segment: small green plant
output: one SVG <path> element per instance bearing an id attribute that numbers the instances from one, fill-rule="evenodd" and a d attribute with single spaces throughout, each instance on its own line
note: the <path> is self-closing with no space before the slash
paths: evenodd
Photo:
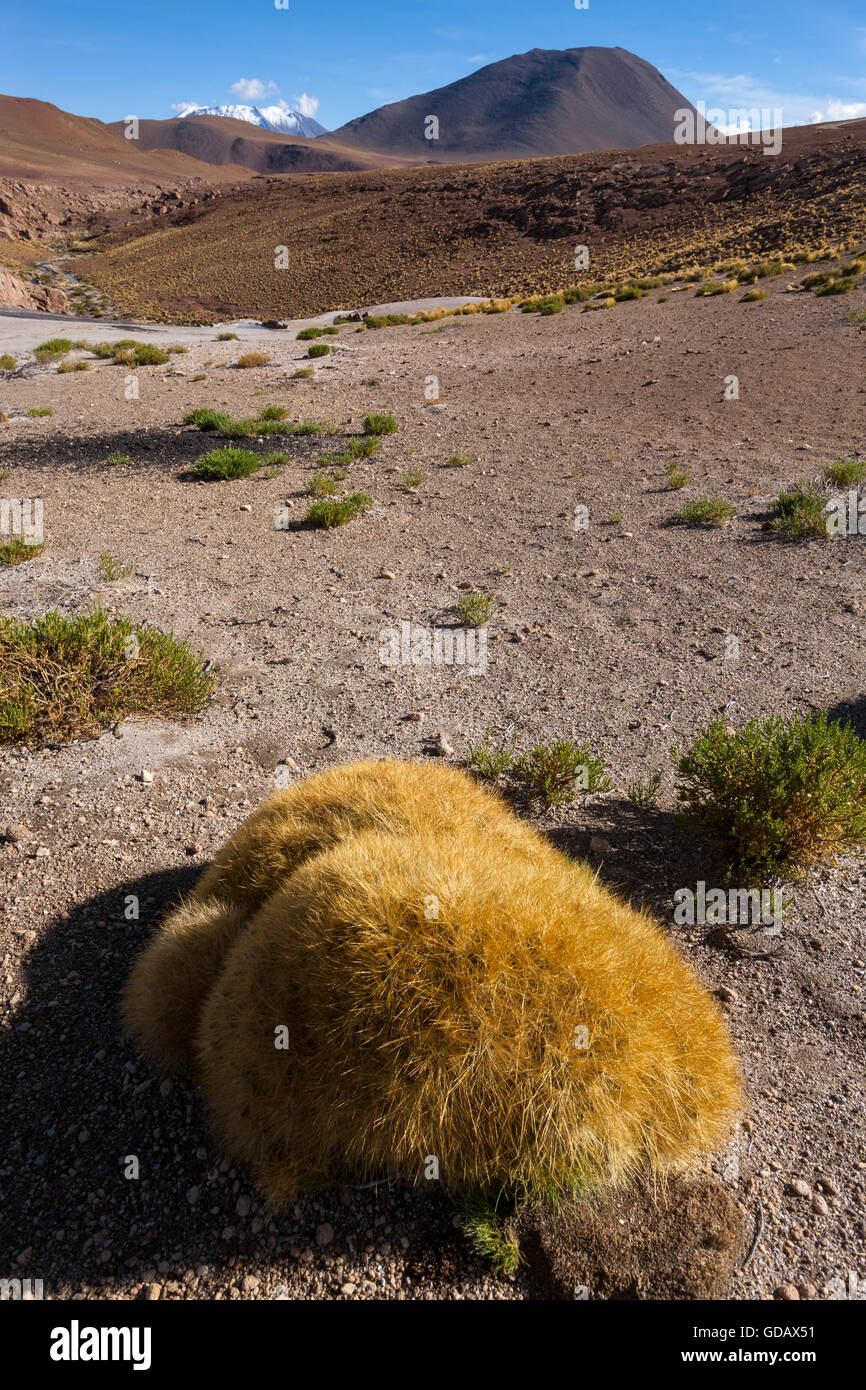
<path id="1" fill-rule="evenodd" d="M 818 715 L 780 717 L 751 721 L 738 732 L 727 728 L 723 717 L 699 729 L 698 737 L 686 755 L 673 753 L 679 777 L 677 792 L 685 822 L 716 844 L 745 883 L 799 875 L 813 864 L 860 848 L 866 841 L 866 744 L 849 724 L 831 720 L 825 710 Z"/>
<path id="2" fill-rule="evenodd" d="M 520 305 L 523 313 L 534 312 L 542 316 L 547 316 L 564 311 L 566 300 L 561 294 L 550 295 L 535 297 L 526 300 Z"/>
<path id="3" fill-rule="evenodd" d="M 496 600 L 495 596 L 475 591 L 471 591 L 461 596 L 457 605 L 457 615 L 461 626 L 476 628 L 482 627 L 489 621 L 496 606 Z"/>
<path id="4" fill-rule="evenodd" d="M 404 490 L 409 491 L 420 486 L 426 481 L 427 475 L 422 469 L 408 470 L 403 476 L 401 484 Z"/>
<path id="5" fill-rule="evenodd" d="M 46 341 L 34 348 L 34 355 L 40 359 L 49 359 L 53 357 L 64 355 L 74 349 L 74 341 L 61 337 L 57 337 Z"/>
<path id="6" fill-rule="evenodd" d="M 380 440 L 374 436 L 363 437 L 353 436 L 349 440 L 346 448 L 340 452 L 321 456 L 317 461 L 321 465 L 349 466 L 358 459 L 371 456 L 380 449 Z"/>
<path id="7" fill-rule="evenodd" d="M 447 460 L 443 466 L 453 468 L 464 468 L 470 466 L 472 462 L 471 458 L 465 454 L 453 454 Z"/>
<path id="8" fill-rule="evenodd" d="M 673 462 L 669 462 L 666 466 L 667 480 L 670 488 L 678 490 L 687 486 L 691 482 L 690 474 L 679 468 L 677 464 Z"/>
<path id="9" fill-rule="evenodd" d="M 207 373 L 197 373 L 192 376 L 191 381 L 194 382 L 207 381 Z"/>
<path id="10" fill-rule="evenodd" d="M 552 807 L 573 799 L 578 791 L 597 792 L 610 790 L 612 783 L 608 777 L 602 760 L 592 755 L 588 742 L 578 746 L 569 740 L 557 740 L 547 745 L 538 744 L 519 755 L 514 764 L 513 775 L 529 800 L 541 800 L 545 806 Z"/>
<path id="11" fill-rule="evenodd" d="M 57 369 L 59 374 L 89 371 L 91 370 L 91 366 L 89 362 L 85 360 L 79 360 L 75 362 L 70 362 L 64 361 L 59 364 Z"/>
<path id="12" fill-rule="evenodd" d="M 306 486 L 306 490 L 311 494 L 318 497 L 330 496 L 335 494 L 338 490 L 337 483 L 335 479 L 325 474 L 320 472 L 309 479 Z"/>
<path id="13" fill-rule="evenodd" d="M 128 715 L 172 717 L 198 713 L 208 704 L 213 688 L 213 676 L 205 670 L 201 654 L 194 654 L 187 643 L 154 628 L 138 627 L 126 617 L 113 619 L 102 609 L 68 617 L 55 610 L 28 621 L 8 617 L 0 618 L 0 742 L 40 743 L 91 736 Z"/>
<path id="14" fill-rule="evenodd" d="M 370 414 L 364 417 L 363 427 L 365 435 L 383 435 L 392 434 L 397 431 L 397 423 L 394 417 L 388 414 Z"/>
<path id="15" fill-rule="evenodd" d="M 254 352 L 241 355 L 236 364 L 238 368 L 245 369 L 255 368 L 263 366 L 271 362 L 271 357 L 267 354 Z"/>
<path id="16" fill-rule="evenodd" d="M 641 288 L 635 283 L 628 283 L 617 288 L 614 293 L 613 298 L 617 302 L 636 300 L 646 296 L 647 291 Z"/>
<path id="17" fill-rule="evenodd" d="M 27 409 L 26 414 L 32 418 L 41 418 L 51 416 L 54 414 L 53 409 L 49 407 L 35 407 Z"/>
<path id="18" fill-rule="evenodd" d="M 314 368 L 299 368 L 293 373 L 293 377 L 292 379 L 307 378 L 314 376 Z"/>
<path id="19" fill-rule="evenodd" d="M 498 745 L 491 746 L 491 732 L 488 724 L 483 744 L 468 746 L 465 755 L 465 763 L 468 768 L 476 772 L 486 780 L 495 780 L 512 767 L 516 751 L 516 733 L 511 729 L 504 734 Z"/>
<path id="20" fill-rule="evenodd" d="M 230 416 L 226 414 L 207 407 L 201 407 L 188 412 L 184 417 L 183 423 L 189 425 L 195 425 L 202 431 L 221 431 L 228 425 L 232 423 Z"/>
<path id="21" fill-rule="evenodd" d="M 635 805 L 642 808 L 646 808 L 656 805 L 662 779 L 661 771 L 657 771 L 645 779 L 638 779 L 628 790 L 627 794 L 630 801 Z"/>
<path id="22" fill-rule="evenodd" d="M 766 291 L 758 289 L 752 289 L 742 296 L 741 303 L 748 303 L 760 301 L 766 299 Z"/>
<path id="23" fill-rule="evenodd" d="M 263 461 L 261 456 L 252 451 L 234 447 L 212 449 L 200 457 L 191 471 L 194 478 L 207 481 L 219 481 L 232 480 L 248 476 L 260 468 Z"/>
<path id="24" fill-rule="evenodd" d="M 497 1273 L 503 1276 L 513 1275 L 524 1261 L 516 1238 L 509 1232 L 497 1210 L 497 1200 L 479 1190 L 461 1195 L 463 1231 L 478 1256 L 490 1262 Z"/>
<path id="25" fill-rule="evenodd" d="M 133 570 L 132 562 L 124 562 L 115 557 L 107 550 L 103 550 L 99 556 L 98 567 L 98 575 L 104 582 L 115 582 L 120 579 L 129 577 Z"/>
<path id="26" fill-rule="evenodd" d="M 825 478 L 830 482 L 839 487 L 853 487 L 866 479 L 866 460 L 848 459 L 850 460 L 836 460 L 833 464 L 824 466 L 823 471 Z"/>
<path id="27" fill-rule="evenodd" d="M 115 452 L 108 456 L 107 463 L 112 466 L 130 465 L 133 461 L 129 456 L 120 452 Z"/>
<path id="28" fill-rule="evenodd" d="M 608 523 L 612 525 L 617 525 L 621 523 L 623 518 L 621 513 L 616 512 L 609 515 L 608 519 Z"/>
<path id="29" fill-rule="evenodd" d="M 675 516 L 676 521 L 683 524 L 722 527 L 731 521 L 736 514 L 736 509 L 726 499 L 703 497 L 690 503 Z"/>
<path id="30" fill-rule="evenodd" d="M 738 287 L 739 282 L 736 278 L 721 282 L 710 282 L 700 285 L 696 292 L 696 296 L 700 297 L 713 296 L 728 293 L 730 293 Z"/>
<path id="31" fill-rule="evenodd" d="M 359 491 L 341 499 L 323 498 L 315 502 L 309 507 L 306 518 L 307 522 L 315 527 L 330 529 L 347 523 L 373 505 L 373 498 L 365 492 Z"/>
<path id="32" fill-rule="evenodd" d="M 19 536 L 15 536 L 8 542 L 0 545 L 0 566 L 9 566 L 16 565 L 41 555 L 45 548 L 44 543 L 28 544 L 26 540 Z"/>
<path id="33" fill-rule="evenodd" d="M 270 405 L 263 408 L 259 416 L 259 420 L 264 421 L 282 421 L 288 416 L 289 412 L 287 408 L 276 405 Z"/>
<path id="34" fill-rule="evenodd" d="M 788 489 L 782 489 L 773 503 L 773 514 L 769 524 L 771 529 L 795 540 L 807 538 L 814 535 L 829 541 L 831 534 L 824 511 L 825 500 L 810 483 L 802 483 Z"/>
<path id="35" fill-rule="evenodd" d="M 239 335 L 233 332 L 223 332 L 218 334 L 216 340 L 219 341 L 239 341 Z"/>
<path id="36" fill-rule="evenodd" d="M 861 324 L 866 323 L 866 309 L 852 310 L 846 313 L 844 321 L 848 324 Z"/>
<path id="37" fill-rule="evenodd" d="M 133 366 L 160 365 L 170 362 L 170 355 L 154 344 L 148 343 L 134 343 L 128 346 L 118 347 L 114 354 L 114 363 Z"/>
<path id="38" fill-rule="evenodd" d="M 330 354 L 331 348 L 325 344 L 313 344 L 308 350 L 307 356 L 310 358 L 319 358 Z"/>
<path id="39" fill-rule="evenodd" d="M 17 369 L 18 363 L 15 357 L 8 353 L 0 354 L 0 370 L 9 371 L 13 371 Z"/>
<path id="40" fill-rule="evenodd" d="M 309 327 L 298 332 L 296 336 L 296 340 L 301 341 L 314 340 L 322 335 L 323 329 L 319 327 Z"/>

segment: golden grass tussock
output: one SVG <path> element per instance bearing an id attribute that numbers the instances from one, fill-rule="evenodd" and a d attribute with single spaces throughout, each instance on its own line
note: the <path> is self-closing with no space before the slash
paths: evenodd
<path id="1" fill-rule="evenodd" d="M 463 772 L 435 765 L 380 761 L 333 768 L 269 799 L 231 838 L 185 904 L 171 915 L 137 962 L 123 1002 L 126 1026 L 140 1045 L 168 1067 L 193 1062 L 218 1138 L 235 1158 L 248 1164 L 269 1201 L 279 1207 L 305 1188 L 387 1174 L 421 1183 L 431 1174 L 431 1158 L 448 1188 L 501 1182 L 525 1192 L 612 1182 L 639 1171 L 674 1172 L 723 1143 L 740 1101 L 737 1069 L 719 1010 L 657 926 L 605 889 L 588 866 L 570 861 Z"/>

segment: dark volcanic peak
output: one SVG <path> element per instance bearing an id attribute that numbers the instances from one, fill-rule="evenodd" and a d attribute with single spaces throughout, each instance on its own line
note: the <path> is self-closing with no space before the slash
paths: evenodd
<path id="1" fill-rule="evenodd" d="M 440 162 L 459 160 L 533 157 L 636 146 L 673 140 L 675 111 L 692 106 L 651 64 L 622 48 L 588 47 L 563 50 L 536 49 L 489 65 L 445 87 L 383 107 L 344 125 L 330 137 L 341 145 Z M 438 123 L 438 138 L 430 138 L 432 116 Z"/>

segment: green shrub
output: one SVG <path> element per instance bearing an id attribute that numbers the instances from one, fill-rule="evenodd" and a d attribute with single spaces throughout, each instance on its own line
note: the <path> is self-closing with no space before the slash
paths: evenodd
<path id="1" fill-rule="evenodd" d="M 841 487 L 853 487 L 866 479 L 866 460 L 848 459 L 850 460 L 836 460 L 833 464 L 824 466 L 823 471 L 825 478 L 836 486 Z"/>
<path id="2" fill-rule="evenodd" d="M 397 429 L 397 423 L 393 416 L 386 414 L 370 414 L 364 417 L 364 434 L 369 435 L 383 435 L 395 433 Z"/>
<path id="3" fill-rule="evenodd" d="M 314 371 L 313 368 L 298 368 L 293 374 L 293 379 L 308 378 L 314 375 Z"/>
<path id="4" fill-rule="evenodd" d="M 680 469 L 678 465 L 670 461 L 666 466 L 667 479 L 670 487 L 677 490 L 681 489 L 688 485 L 691 480 L 690 474 Z"/>
<path id="5" fill-rule="evenodd" d="M 866 746 L 850 725 L 830 720 L 826 710 L 819 715 L 781 717 L 751 721 L 739 732 L 728 729 L 723 718 L 701 729 L 688 754 L 674 755 L 679 776 L 677 792 L 685 822 L 713 841 L 729 861 L 732 870 L 747 883 L 800 874 L 812 864 L 856 849 L 866 842 Z"/>
<path id="6" fill-rule="evenodd" d="M 6 543 L 0 544 L 0 566 L 11 566 L 16 565 L 41 555 L 45 548 L 44 542 L 29 544 L 20 536 L 14 536 Z"/>
<path id="7" fill-rule="evenodd" d="M 201 655 L 194 655 L 187 643 L 152 628 L 138 627 L 128 618 L 111 619 L 102 608 L 70 618 L 54 610 L 29 621 L 0 617 L 0 741 L 49 742 L 92 736 L 127 715 L 155 715 L 166 717 L 195 714 L 208 705 L 214 678 L 204 670 Z"/>
<path id="8" fill-rule="evenodd" d="M 711 499 L 707 497 L 703 497 L 688 504 L 683 510 L 676 514 L 675 520 L 683 524 L 721 527 L 731 521 L 737 512 L 732 504 L 725 499 Z"/>
<path id="9" fill-rule="evenodd" d="M 118 466 L 130 464 L 133 462 L 129 456 L 119 452 L 115 452 L 108 456 L 107 463 L 112 466 Z"/>
<path id="10" fill-rule="evenodd" d="M 465 454 L 453 454 L 448 459 L 443 466 L 454 468 L 464 468 L 470 466 L 472 462 L 471 458 Z"/>
<path id="11" fill-rule="evenodd" d="M 212 449 L 197 460 L 192 470 L 192 475 L 197 479 L 210 481 L 225 480 L 232 480 L 248 476 L 258 470 L 263 461 L 260 455 L 251 451 L 235 447 Z"/>
<path id="12" fill-rule="evenodd" d="M 781 490 L 773 505 L 773 514 L 770 524 L 771 529 L 794 539 L 802 539 L 815 534 L 826 540 L 831 539 L 824 510 L 825 504 L 824 498 L 808 483 Z"/>
<path id="13" fill-rule="evenodd" d="M 560 294 L 534 297 L 523 301 L 520 307 L 523 313 L 535 312 L 542 316 L 549 316 L 563 311 L 566 303 L 564 296 Z"/>
<path id="14" fill-rule="evenodd" d="M 263 408 L 259 416 L 259 421 L 282 421 L 288 416 L 289 412 L 287 408 L 275 405 L 270 405 Z"/>
<path id="15" fill-rule="evenodd" d="M 469 745 L 466 750 L 465 759 L 466 766 L 488 780 L 495 780 L 502 774 L 510 770 L 513 764 L 516 751 L 516 733 L 510 730 L 512 741 L 508 742 L 509 733 L 505 734 L 497 746 L 491 747 L 491 733 L 488 725 L 483 745 Z"/>
<path id="16" fill-rule="evenodd" d="M 91 366 L 89 362 L 85 360 L 79 360 L 75 362 L 69 362 L 63 361 L 58 366 L 58 373 L 63 374 L 77 372 L 91 371 Z"/>
<path id="17" fill-rule="evenodd" d="M 657 771 L 646 779 L 640 779 L 629 787 L 627 794 L 630 801 L 638 807 L 645 808 L 656 805 L 659 790 L 661 785 L 662 777 L 661 771 Z"/>
<path id="18" fill-rule="evenodd" d="M 222 332 L 217 335 L 217 341 L 231 341 L 229 340 L 239 341 L 239 335 L 233 332 Z"/>
<path id="19" fill-rule="evenodd" d="M 462 626 L 477 628 L 483 626 L 489 621 L 497 602 L 495 596 L 472 591 L 461 596 L 457 605 L 457 616 Z"/>
<path id="20" fill-rule="evenodd" d="M 74 349 L 74 342 L 66 338 L 58 337 L 44 341 L 34 349 L 34 355 L 41 359 L 48 359 L 52 357 L 64 355 Z"/>
<path id="21" fill-rule="evenodd" d="M 338 490 L 337 481 L 333 478 L 321 472 L 316 474 L 308 480 L 306 487 L 307 491 L 313 495 L 320 497 L 334 495 Z"/>
<path id="22" fill-rule="evenodd" d="M 766 299 L 766 291 L 754 289 L 748 291 L 742 298 L 740 302 L 746 303 L 757 302 Z"/>
<path id="23" fill-rule="evenodd" d="M 191 411 L 184 416 L 183 423 L 189 425 L 195 425 L 202 431 L 217 431 L 222 432 L 224 428 L 232 423 L 231 417 L 227 414 L 207 407 L 201 407 Z"/>
<path id="24" fill-rule="evenodd" d="M 107 550 L 103 550 L 100 555 L 97 568 L 99 577 L 106 582 L 114 582 L 120 579 L 129 577 L 133 570 L 132 562 L 124 562 L 115 557 Z"/>
<path id="25" fill-rule="evenodd" d="M 316 327 L 309 327 L 298 332 L 295 340 L 304 341 L 316 339 L 322 335 L 324 329 Z"/>
<path id="26" fill-rule="evenodd" d="M 310 358 L 318 358 L 330 354 L 331 348 L 325 344 L 314 344 L 309 349 L 307 355 Z"/>
<path id="27" fill-rule="evenodd" d="M 268 364 L 272 359 L 267 353 L 253 353 L 243 354 L 237 361 L 237 367 L 243 369 L 256 368 Z"/>
<path id="28" fill-rule="evenodd" d="M 323 498 L 310 505 L 305 519 L 313 526 L 328 529 L 345 524 L 373 505 L 373 498 L 365 492 L 359 491 L 341 499 Z"/>
<path id="29" fill-rule="evenodd" d="M 26 414 L 32 418 L 40 418 L 52 416 L 54 412 L 52 408 L 48 407 L 35 407 L 27 409 Z"/>
<path id="30" fill-rule="evenodd" d="M 538 744 L 518 756 L 514 762 L 513 775 L 529 800 L 541 800 L 548 808 L 573 799 L 578 791 L 600 792 L 610 790 L 612 783 L 606 773 L 602 760 L 592 756 L 588 742 L 577 746 L 569 740 L 557 740 L 548 745 Z"/>
<path id="31" fill-rule="evenodd" d="M 321 456 L 317 461 L 320 464 L 343 466 L 348 466 L 358 459 L 376 454 L 380 447 L 380 442 L 377 436 L 369 436 L 365 437 L 353 436 L 349 440 L 346 448 L 340 452 Z"/>
<path id="32" fill-rule="evenodd" d="M 8 353 L 0 354 L 0 370 L 9 371 L 13 371 L 17 369 L 18 364 L 15 357 Z"/>
<path id="33" fill-rule="evenodd" d="M 422 470 L 416 469 L 405 472 L 402 481 L 403 490 L 410 491 L 426 482 L 427 474 Z"/>
<path id="34" fill-rule="evenodd" d="M 647 292 L 635 284 L 631 283 L 620 286 L 616 289 L 613 296 L 616 302 L 635 300 L 646 296 Z"/>

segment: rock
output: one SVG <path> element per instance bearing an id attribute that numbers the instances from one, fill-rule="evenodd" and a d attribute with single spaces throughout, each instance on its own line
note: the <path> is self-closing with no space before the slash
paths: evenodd
<path id="1" fill-rule="evenodd" d="M 424 716 L 422 712 L 418 711 L 412 711 L 404 716 L 404 722 L 419 723 L 423 721 Z"/>
<path id="2" fill-rule="evenodd" d="M 26 838 L 27 834 L 26 826 L 20 824 L 10 824 L 5 829 L 2 837 L 7 843 L 17 844 Z"/>
<path id="3" fill-rule="evenodd" d="M 329 1223 L 322 1223 L 317 1227 L 315 1237 L 316 1243 L 320 1248 L 324 1248 L 330 1245 L 333 1241 L 335 1237 L 335 1232 L 333 1226 Z"/>
<path id="4" fill-rule="evenodd" d="M 196 842 L 185 847 L 185 853 L 190 856 L 194 856 L 202 852 L 202 846 Z"/>
<path id="5" fill-rule="evenodd" d="M 813 1211 L 820 1215 L 827 1216 L 830 1212 L 830 1207 L 827 1201 L 822 1195 L 816 1193 L 812 1196 L 811 1203 L 811 1207 Z"/>
<path id="6" fill-rule="evenodd" d="M 724 1003 L 735 1003 L 738 999 L 737 993 L 733 990 L 722 985 L 713 992 L 719 1000 Z"/>
<path id="7" fill-rule="evenodd" d="M 730 1194 L 712 1179 L 674 1179 L 663 1192 L 637 1182 L 590 1206 L 581 1203 L 541 1204 L 524 1208 L 511 1224 L 538 1296 L 573 1301 L 577 1286 L 587 1289 L 589 1299 L 699 1300 L 725 1298 L 743 1247 L 743 1218 Z"/>
<path id="8" fill-rule="evenodd" d="M 435 737 L 433 741 L 433 752 L 439 756 L 452 756 L 455 752 L 454 747 L 447 733 L 440 731 Z"/>
<path id="9" fill-rule="evenodd" d="M 377 577 L 379 578 L 392 580 L 396 578 L 396 576 L 394 572 L 387 570 L 382 570 Z"/>
<path id="10" fill-rule="evenodd" d="M 254 1292 L 260 1285 L 260 1278 L 254 1275 L 248 1275 L 243 1278 L 241 1286 L 242 1290 L 247 1293 Z"/>
<path id="11" fill-rule="evenodd" d="M 162 1291 L 162 1286 L 156 1282 L 143 1286 L 142 1295 L 143 1299 L 149 1301 L 155 1301 L 160 1299 Z"/>
<path id="12" fill-rule="evenodd" d="M 138 780 L 145 784 L 149 784 L 153 782 L 153 773 L 146 768 L 142 768 L 138 775 Z"/>
<path id="13" fill-rule="evenodd" d="M 46 858 L 50 857 L 50 850 L 44 846 L 39 846 L 35 852 L 35 857 L 40 858 Z"/>
<path id="14" fill-rule="evenodd" d="M 611 844 L 603 838 L 596 836 L 592 836 L 589 843 L 589 849 L 591 853 L 601 855 L 608 853 L 612 850 Z"/>
<path id="15" fill-rule="evenodd" d="M 244 1218 L 249 1215 L 252 1206 L 252 1202 L 250 1196 L 242 1195 L 237 1199 L 236 1206 L 236 1211 L 239 1217 Z"/>
<path id="16" fill-rule="evenodd" d="M 800 1297 L 800 1293 L 797 1287 L 791 1284 L 785 1284 L 776 1289 L 774 1296 L 776 1299 L 784 1301 L 799 1301 Z"/>
<path id="17" fill-rule="evenodd" d="M 197 1186 L 192 1186 L 187 1193 L 187 1199 L 190 1205 L 195 1205 L 199 1201 L 200 1191 Z"/>
<path id="18" fill-rule="evenodd" d="M 340 1286 L 340 1292 L 345 1296 L 350 1297 L 356 1292 L 356 1286 L 353 1282 L 349 1281 Z"/>
<path id="19" fill-rule="evenodd" d="M 788 1190 L 801 1197 L 807 1197 L 811 1195 L 811 1189 L 809 1184 L 805 1180 L 798 1178 L 794 1178 L 788 1184 Z"/>
<path id="20" fill-rule="evenodd" d="M 821 1176 L 817 1181 L 817 1185 L 829 1196 L 833 1197 L 839 1195 L 840 1189 L 836 1183 L 831 1179 L 825 1176 Z"/>

